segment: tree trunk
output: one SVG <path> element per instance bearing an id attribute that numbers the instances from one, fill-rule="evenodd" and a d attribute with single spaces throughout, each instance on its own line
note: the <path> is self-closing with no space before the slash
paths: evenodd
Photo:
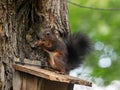
<path id="1" fill-rule="evenodd" d="M 1 64 L 0 62 L 1 72 L 1 79 L 2 83 L 0 81 L 0 87 L 1 85 L 2 84 L 2 89 L 0 89 L 1 90 L 12 90 L 13 88 L 12 82 L 13 78 L 13 73 L 14 71 L 12 65 L 14 63 L 14 59 L 18 57 L 21 61 L 25 59 L 23 58 L 27 58 L 33 60 L 39 60 L 43 61 L 47 58 L 45 53 L 41 50 L 34 47 L 34 42 L 39 38 L 39 34 L 41 30 L 43 30 L 47 28 L 54 28 L 54 32 L 55 31 L 58 38 L 61 37 L 68 35 L 69 31 L 68 17 L 66 0 L 0 0 L 0 58 Z"/>

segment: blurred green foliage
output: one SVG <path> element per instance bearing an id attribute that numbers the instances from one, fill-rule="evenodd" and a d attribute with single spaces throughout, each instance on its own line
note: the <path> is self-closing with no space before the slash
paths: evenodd
<path id="1" fill-rule="evenodd" d="M 93 70 L 93 72 L 91 74 L 92 76 L 97 77 L 102 77 L 105 83 L 105 85 L 110 83 L 113 80 L 120 80 L 120 69 L 119 71 L 120 65 L 120 44 L 120 11 L 112 11 L 94 10 L 85 8 L 81 8 L 70 4 L 68 3 L 70 27 L 73 32 L 80 31 L 85 33 L 92 39 L 95 44 L 95 46 L 97 42 L 101 42 L 103 46 L 100 50 L 95 49 L 93 53 L 92 53 L 90 57 L 88 57 L 85 63 L 85 65 L 90 66 Z M 94 7 L 103 8 L 120 8 L 120 0 L 69 0 L 71 1 L 81 5 Z M 112 62 L 110 66 L 105 68 L 99 66 L 99 64 L 98 64 L 101 57 L 102 56 L 106 56 L 110 58 L 111 62 Z M 111 47 L 110 48 L 106 49 L 107 47 Z M 101 48 L 101 45 L 100 46 Z"/>

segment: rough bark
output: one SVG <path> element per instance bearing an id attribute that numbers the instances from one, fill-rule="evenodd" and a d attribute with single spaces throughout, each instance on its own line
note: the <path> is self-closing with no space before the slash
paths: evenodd
<path id="1" fill-rule="evenodd" d="M 24 60 L 22 59 L 26 58 L 33 60 L 34 59 L 43 61 L 46 60 L 46 54 L 41 50 L 34 47 L 34 42 L 39 38 L 39 34 L 41 30 L 43 30 L 47 28 L 54 28 L 54 32 L 55 31 L 57 36 L 59 37 L 63 37 L 67 35 L 69 32 L 69 28 L 67 15 L 67 11 L 66 0 L 0 0 L 0 57 L 1 65 L 0 63 L 1 71 L 1 76 L 2 86 L 2 90 L 12 90 L 13 88 L 12 84 L 13 74 L 13 68 L 12 66 L 14 58 L 20 58 L 20 60 Z"/>
<path id="2" fill-rule="evenodd" d="M 68 18 L 67 5 L 66 7 L 67 3 L 66 5 L 67 1 L 65 0 L 38 0 L 37 5 L 38 15 L 41 16 L 41 17 L 43 20 L 41 24 L 42 27 L 40 28 L 44 30 L 44 28 L 54 28 L 56 33 L 56 34 L 60 35 L 59 34 L 63 36 L 65 35 L 66 37 L 66 33 L 67 35 L 69 31 Z"/>
<path id="3" fill-rule="evenodd" d="M 16 38 L 17 34 L 16 36 L 15 21 L 15 16 L 14 7 L 13 0 L 0 0 L 0 13 L 1 29 L 1 33 L 0 40 L 1 38 L 0 45 L 0 51 L 1 49 L 0 56 L 0 60 L 2 60 L 1 72 L 2 76 L 1 79 L 3 88 L 2 86 L 2 90 L 12 90 L 12 77 L 13 73 L 12 75 L 13 70 L 12 67 L 13 59 L 15 55 L 16 54 L 14 54 L 16 50 L 15 50 L 17 46 L 16 45 Z"/>

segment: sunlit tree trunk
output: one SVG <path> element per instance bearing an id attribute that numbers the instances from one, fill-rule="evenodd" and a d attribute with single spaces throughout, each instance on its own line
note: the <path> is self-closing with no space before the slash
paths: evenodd
<path id="1" fill-rule="evenodd" d="M 11 90 L 13 89 L 13 85 L 12 83 L 14 68 L 13 70 L 12 64 L 14 63 L 14 59 L 16 58 L 20 58 L 20 60 L 23 60 L 24 58 L 40 60 L 45 60 L 46 58 L 45 54 L 42 50 L 38 50 L 38 49 L 34 47 L 34 42 L 39 38 L 39 34 L 41 30 L 43 30 L 47 28 L 54 28 L 55 31 L 57 36 L 59 37 L 63 37 L 67 35 L 69 33 L 69 29 L 68 20 L 67 4 L 66 0 L 0 0 L 0 58 L 1 64 L 0 62 L 1 72 L 0 70 L 1 75 L 1 79 L 2 83 L 1 82 L 0 83 L 0 87 L 2 85 L 2 89 L 0 89 L 1 90 Z"/>

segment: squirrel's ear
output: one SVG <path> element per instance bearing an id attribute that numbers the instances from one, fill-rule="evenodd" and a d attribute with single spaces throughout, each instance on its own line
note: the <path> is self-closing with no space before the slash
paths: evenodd
<path id="1" fill-rule="evenodd" d="M 61 38 L 62 36 L 62 38 L 65 37 L 64 33 L 63 33 L 60 31 L 55 29 L 55 27 L 52 27 L 51 30 L 51 32 L 57 36 L 57 37 Z"/>
<path id="2" fill-rule="evenodd" d="M 62 34 L 59 30 L 58 32 L 60 37 L 63 37 L 64 36 L 63 33 Z"/>
<path id="3" fill-rule="evenodd" d="M 56 29 L 55 31 L 55 27 L 52 27 L 51 30 L 52 33 L 55 33 Z"/>

